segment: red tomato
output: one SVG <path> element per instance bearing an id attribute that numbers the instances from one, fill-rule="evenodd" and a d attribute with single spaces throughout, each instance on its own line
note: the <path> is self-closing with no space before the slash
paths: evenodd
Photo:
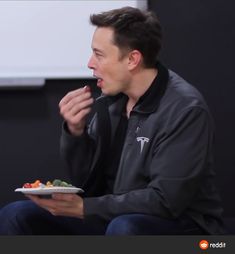
<path id="1" fill-rule="evenodd" d="M 23 188 L 32 188 L 32 185 L 29 183 L 25 183 L 23 186 Z"/>

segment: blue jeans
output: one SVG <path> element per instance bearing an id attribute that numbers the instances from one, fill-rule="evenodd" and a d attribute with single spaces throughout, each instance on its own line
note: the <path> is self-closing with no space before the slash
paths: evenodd
<path id="1" fill-rule="evenodd" d="M 190 234 L 191 235 L 204 234 L 204 232 L 198 228 L 196 224 L 188 218 L 171 220 L 149 215 L 139 214 L 133 214 L 121 215 L 108 222 L 97 216 L 89 216 L 85 219 L 81 219 L 61 216 L 55 216 L 34 204 L 32 201 L 16 201 L 18 202 L 11 203 L 0 210 L 0 235 L 170 235 L 179 235 L 181 234 L 186 235 Z"/>

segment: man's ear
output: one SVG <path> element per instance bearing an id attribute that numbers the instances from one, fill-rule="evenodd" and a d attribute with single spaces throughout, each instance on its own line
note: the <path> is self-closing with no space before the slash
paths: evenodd
<path id="1" fill-rule="evenodd" d="M 141 52 L 137 50 L 132 50 L 134 51 L 129 52 L 128 59 L 128 69 L 131 70 L 135 69 L 136 67 L 140 66 L 140 65 L 142 62 L 142 57 L 143 59 Z"/>

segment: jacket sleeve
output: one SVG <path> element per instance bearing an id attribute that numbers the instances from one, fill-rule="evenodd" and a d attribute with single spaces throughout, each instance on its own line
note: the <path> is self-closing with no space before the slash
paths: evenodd
<path id="1" fill-rule="evenodd" d="M 204 180 L 213 175 L 210 168 L 211 158 L 211 148 L 213 137 L 213 126 L 208 112 L 198 107 L 194 107 L 184 111 L 172 121 L 169 121 L 167 130 L 161 140 L 155 141 L 153 155 L 149 170 L 149 182 L 146 188 L 133 190 L 119 195 L 110 194 L 99 197 L 84 198 L 84 211 L 85 215 L 93 215 L 97 214 L 105 219 L 109 220 L 118 215 L 130 213 L 140 213 L 156 215 L 168 218 L 174 218 L 179 216 L 192 202 L 197 195 L 201 185 L 205 185 Z"/>
<path id="2" fill-rule="evenodd" d="M 60 152 L 62 157 L 65 161 L 67 163 L 70 177 L 73 184 L 82 188 L 84 184 L 89 176 L 91 170 L 91 166 L 95 152 L 96 148 L 96 142 L 95 138 L 89 134 L 87 128 L 81 137 L 76 137 L 70 134 L 67 128 L 66 122 L 64 122 L 62 128 L 62 133 L 60 143 Z"/>

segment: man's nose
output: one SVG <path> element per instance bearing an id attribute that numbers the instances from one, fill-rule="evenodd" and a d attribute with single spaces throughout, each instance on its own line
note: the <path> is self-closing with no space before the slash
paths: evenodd
<path id="1" fill-rule="evenodd" d="M 89 60 L 88 63 L 88 68 L 93 69 L 95 69 L 95 64 L 94 60 L 93 55 L 92 55 Z"/>

